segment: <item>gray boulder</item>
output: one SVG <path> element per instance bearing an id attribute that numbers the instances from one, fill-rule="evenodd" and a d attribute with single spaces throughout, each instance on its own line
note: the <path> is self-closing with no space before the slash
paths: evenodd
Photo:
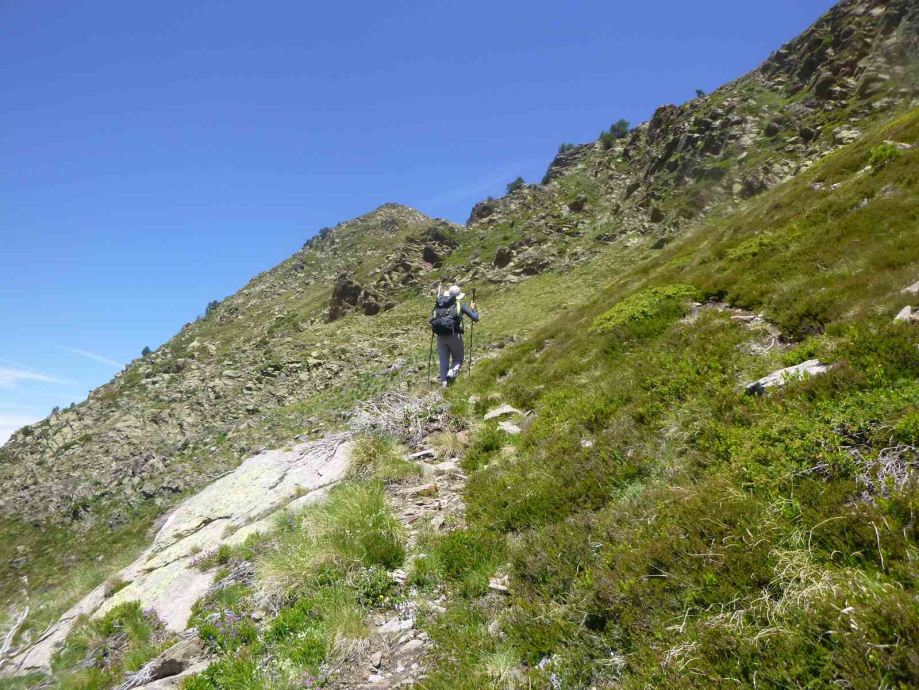
<path id="1" fill-rule="evenodd" d="M 504 404 L 490 411 L 484 415 L 484 420 L 486 421 L 506 415 L 513 414 L 522 414 L 520 411 L 510 405 Z"/>
<path id="2" fill-rule="evenodd" d="M 800 364 L 778 370 L 746 386 L 746 394 L 759 395 L 766 393 L 768 388 L 784 386 L 787 382 L 805 376 L 811 376 L 824 373 L 830 369 L 830 365 L 824 364 L 815 359 L 806 361 Z"/>
<path id="3" fill-rule="evenodd" d="M 900 322 L 907 323 L 919 321 L 919 311 L 914 311 L 910 305 L 904 307 L 896 316 L 894 319 L 894 323 Z"/>
<path id="4" fill-rule="evenodd" d="M 144 671 L 144 677 L 152 681 L 179 675 L 188 669 L 200 658 L 205 655 L 205 648 L 203 642 L 198 637 L 193 637 L 181 641 L 169 648 L 158 657 L 148 664 Z"/>

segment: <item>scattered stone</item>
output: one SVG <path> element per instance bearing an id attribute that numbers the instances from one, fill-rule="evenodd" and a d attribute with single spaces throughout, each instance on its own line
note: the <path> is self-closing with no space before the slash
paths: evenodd
<path id="1" fill-rule="evenodd" d="M 433 495 L 437 495 L 437 489 L 436 484 L 432 483 L 402 489 L 397 492 L 402 495 L 412 497 L 412 496 Z"/>
<path id="2" fill-rule="evenodd" d="M 459 468 L 456 462 L 451 460 L 452 461 L 446 461 L 433 466 L 433 473 L 436 475 L 445 475 L 454 473 L 459 471 Z"/>
<path id="3" fill-rule="evenodd" d="M 763 134 L 767 137 L 773 137 L 777 135 L 781 130 L 781 126 L 778 121 L 773 119 L 768 122 L 764 127 Z"/>
<path id="4" fill-rule="evenodd" d="M 859 130 L 848 126 L 843 126 L 836 129 L 833 133 L 833 141 L 838 145 L 847 145 L 859 139 L 862 135 Z"/>
<path id="5" fill-rule="evenodd" d="M 417 639 L 412 639 L 405 643 L 399 650 L 399 655 L 404 655 L 413 653 L 423 648 L 424 644 L 423 640 Z"/>
<path id="6" fill-rule="evenodd" d="M 588 449 L 593 447 L 594 445 L 594 441 L 590 440 L 582 440 L 580 444 L 582 448 Z"/>
<path id="7" fill-rule="evenodd" d="M 204 644 L 197 636 L 179 642 L 165 651 L 161 655 L 151 662 L 146 673 L 152 681 L 180 674 L 192 666 L 195 660 L 203 656 L 205 652 Z"/>
<path id="8" fill-rule="evenodd" d="M 917 282 L 901 290 L 902 293 L 919 294 L 919 282 Z"/>
<path id="9" fill-rule="evenodd" d="M 437 450 L 427 449 L 415 453 L 409 456 L 409 460 L 418 460 L 424 458 L 437 458 Z"/>
<path id="10" fill-rule="evenodd" d="M 756 319 L 756 315 L 734 315 L 730 317 L 733 321 L 747 322 L 751 322 Z"/>
<path id="11" fill-rule="evenodd" d="M 381 651 L 377 651 L 372 654 L 370 658 L 370 665 L 374 668 L 380 668 L 382 661 L 382 657 L 383 655 Z"/>
<path id="12" fill-rule="evenodd" d="M 510 591 L 507 586 L 500 581 L 496 579 L 490 579 L 488 587 L 490 590 L 506 594 Z"/>
<path id="13" fill-rule="evenodd" d="M 210 665 L 210 661 L 204 660 L 190 665 L 184 670 L 178 674 L 161 678 L 154 681 L 138 687 L 138 690 L 171 690 L 181 686 L 185 678 L 203 672 Z"/>
<path id="14" fill-rule="evenodd" d="M 770 374 L 746 386 L 746 392 L 749 394 L 764 394 L 768 388 L 782 386 L 790 380 L 806 375 L 816 375 L 824 373 L 829 370 L 830 366 L 822 363 L 815 358 L 794 366 L 781 369 Z"/>
<path id="15" fill-rule="evenodd" d="M 583 211 L 589 199 L 585 194 L 579 194 L 574 200 L 568 203 L 568 209 L 573 212 L 578 213 Z"/>
<path id="16" fill-rule="evenodd" d="M 486 421 L 509 414 L 522 414 L 522 412 L 511 406 L 506 404 L 504 404 L 484 415 L 484 420 Z"/>
<path id="17" fill-rule="evenodd" d="M 894 317 L 894 322 L 902 322 L 907 323 L 912 321 L 919 317 L 919 312 L 914 314 L 911 306 L 907 305 Z"/>
<path id="18" fill-rule="evenodd" d="M 419 461 L 414 464 L 421 469 L 424 476 L 433 476 L 435 472 L 434 469 L 434 465 L 421 461 Z"/>
<path id="19" fill-rule="evenodd" d="M 400 633 L 414 628 L 414 618 L 401 619 L 396 617 L 377 627 L 377 632 L 382 635 Z"/>
<path id="20" fill-rule="evenodd" d="M 516 435 L 521 433 L 521 428 L 512 422 L 508 421 L 503 421 L 497 424 L 498 428 L 502 430 L 510 435 Z"/>

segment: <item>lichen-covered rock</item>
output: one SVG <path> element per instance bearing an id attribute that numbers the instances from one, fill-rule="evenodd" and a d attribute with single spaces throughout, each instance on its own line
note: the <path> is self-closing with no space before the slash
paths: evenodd
<path id="1" fill-rule="evenodd" d="M 347 469 L 350 447 L 347 436 L 333 436 L 320 441 L 302 444 L 285 451 L 269 451 L 247 459 L 238 468 L 182 503 L 169 517 L 158 532 L 151 546 L 134 562 L 116 576 L 128 585 L 107 598 L 106 585 L 100 585 L 76 605 L 36 644 L 12 659 L 9 670 L 16 673 L 49 670 L 51 657 L 61 645 L 79 616 L 100 616 L 121 603 L 138 600 L 145 609 L 152 608 L 168 629 L 177 632 L 185 630 L 193 604 L 206 594 L 213 581 L 215 571 L 201 571 L 195 565 L 195 559 L 214 550 L 223 544 L 240 544 L 253 532 L 269 530 L 272 515 L 280 509 L 296 507 L 321 498 L 329 487 L 343 478 Z"/>

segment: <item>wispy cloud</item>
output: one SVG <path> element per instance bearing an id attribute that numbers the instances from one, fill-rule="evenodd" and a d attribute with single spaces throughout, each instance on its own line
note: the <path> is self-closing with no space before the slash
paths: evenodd
<path id="1" fill-rule="evenodd" d="M 64 347 L 61 349 L 84 357 L 90 359 L 98 361 L 120 370 L 124 365 L 118 362 L 84 350 L 74 348 Z"/>
<path id="2" fill-rule="evenodd" d="M 38 417 L 28 415 L 6 414 L 0 413 L 0 445 L 4 445 L 13 433 L 22 427 L 40 421 Z"/>
<path id="3" fill-rule="evenodd" d="M 72 381 L 45 374 L 24 369 L 17 369 L 0 367 L 0 388 L 13 388 L 19 380 L 33 381 L 63 385 L 73 385 Z"/>
<path id="4" fill-rule="evenodd" d="M 462 201 L 474 197 L 478 198 L 483 194 L 510 181 L 514 176 L 519 175 L 531 166 L 543 160 L 534 158 L 518 161 L 499 170 L 493 172 L 475 182 L 446 191 L 434 197 L 416 202 L 418 206 L 435 206 Z"/>

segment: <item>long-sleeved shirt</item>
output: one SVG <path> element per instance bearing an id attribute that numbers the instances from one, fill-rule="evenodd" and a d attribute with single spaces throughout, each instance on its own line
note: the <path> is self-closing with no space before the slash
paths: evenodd
<path id="1" fill-rule="evenodd" d="M 465 303 L 460 302 L 460 308 L 461 306 L 460 315 L 461 313 L 458 326 L 458 332 L 464 332 L 464 325 L 462 315 L 466 315 L 474 322 L 479 322 L 479 316 L 477 310 L 472 309 Z"/>

